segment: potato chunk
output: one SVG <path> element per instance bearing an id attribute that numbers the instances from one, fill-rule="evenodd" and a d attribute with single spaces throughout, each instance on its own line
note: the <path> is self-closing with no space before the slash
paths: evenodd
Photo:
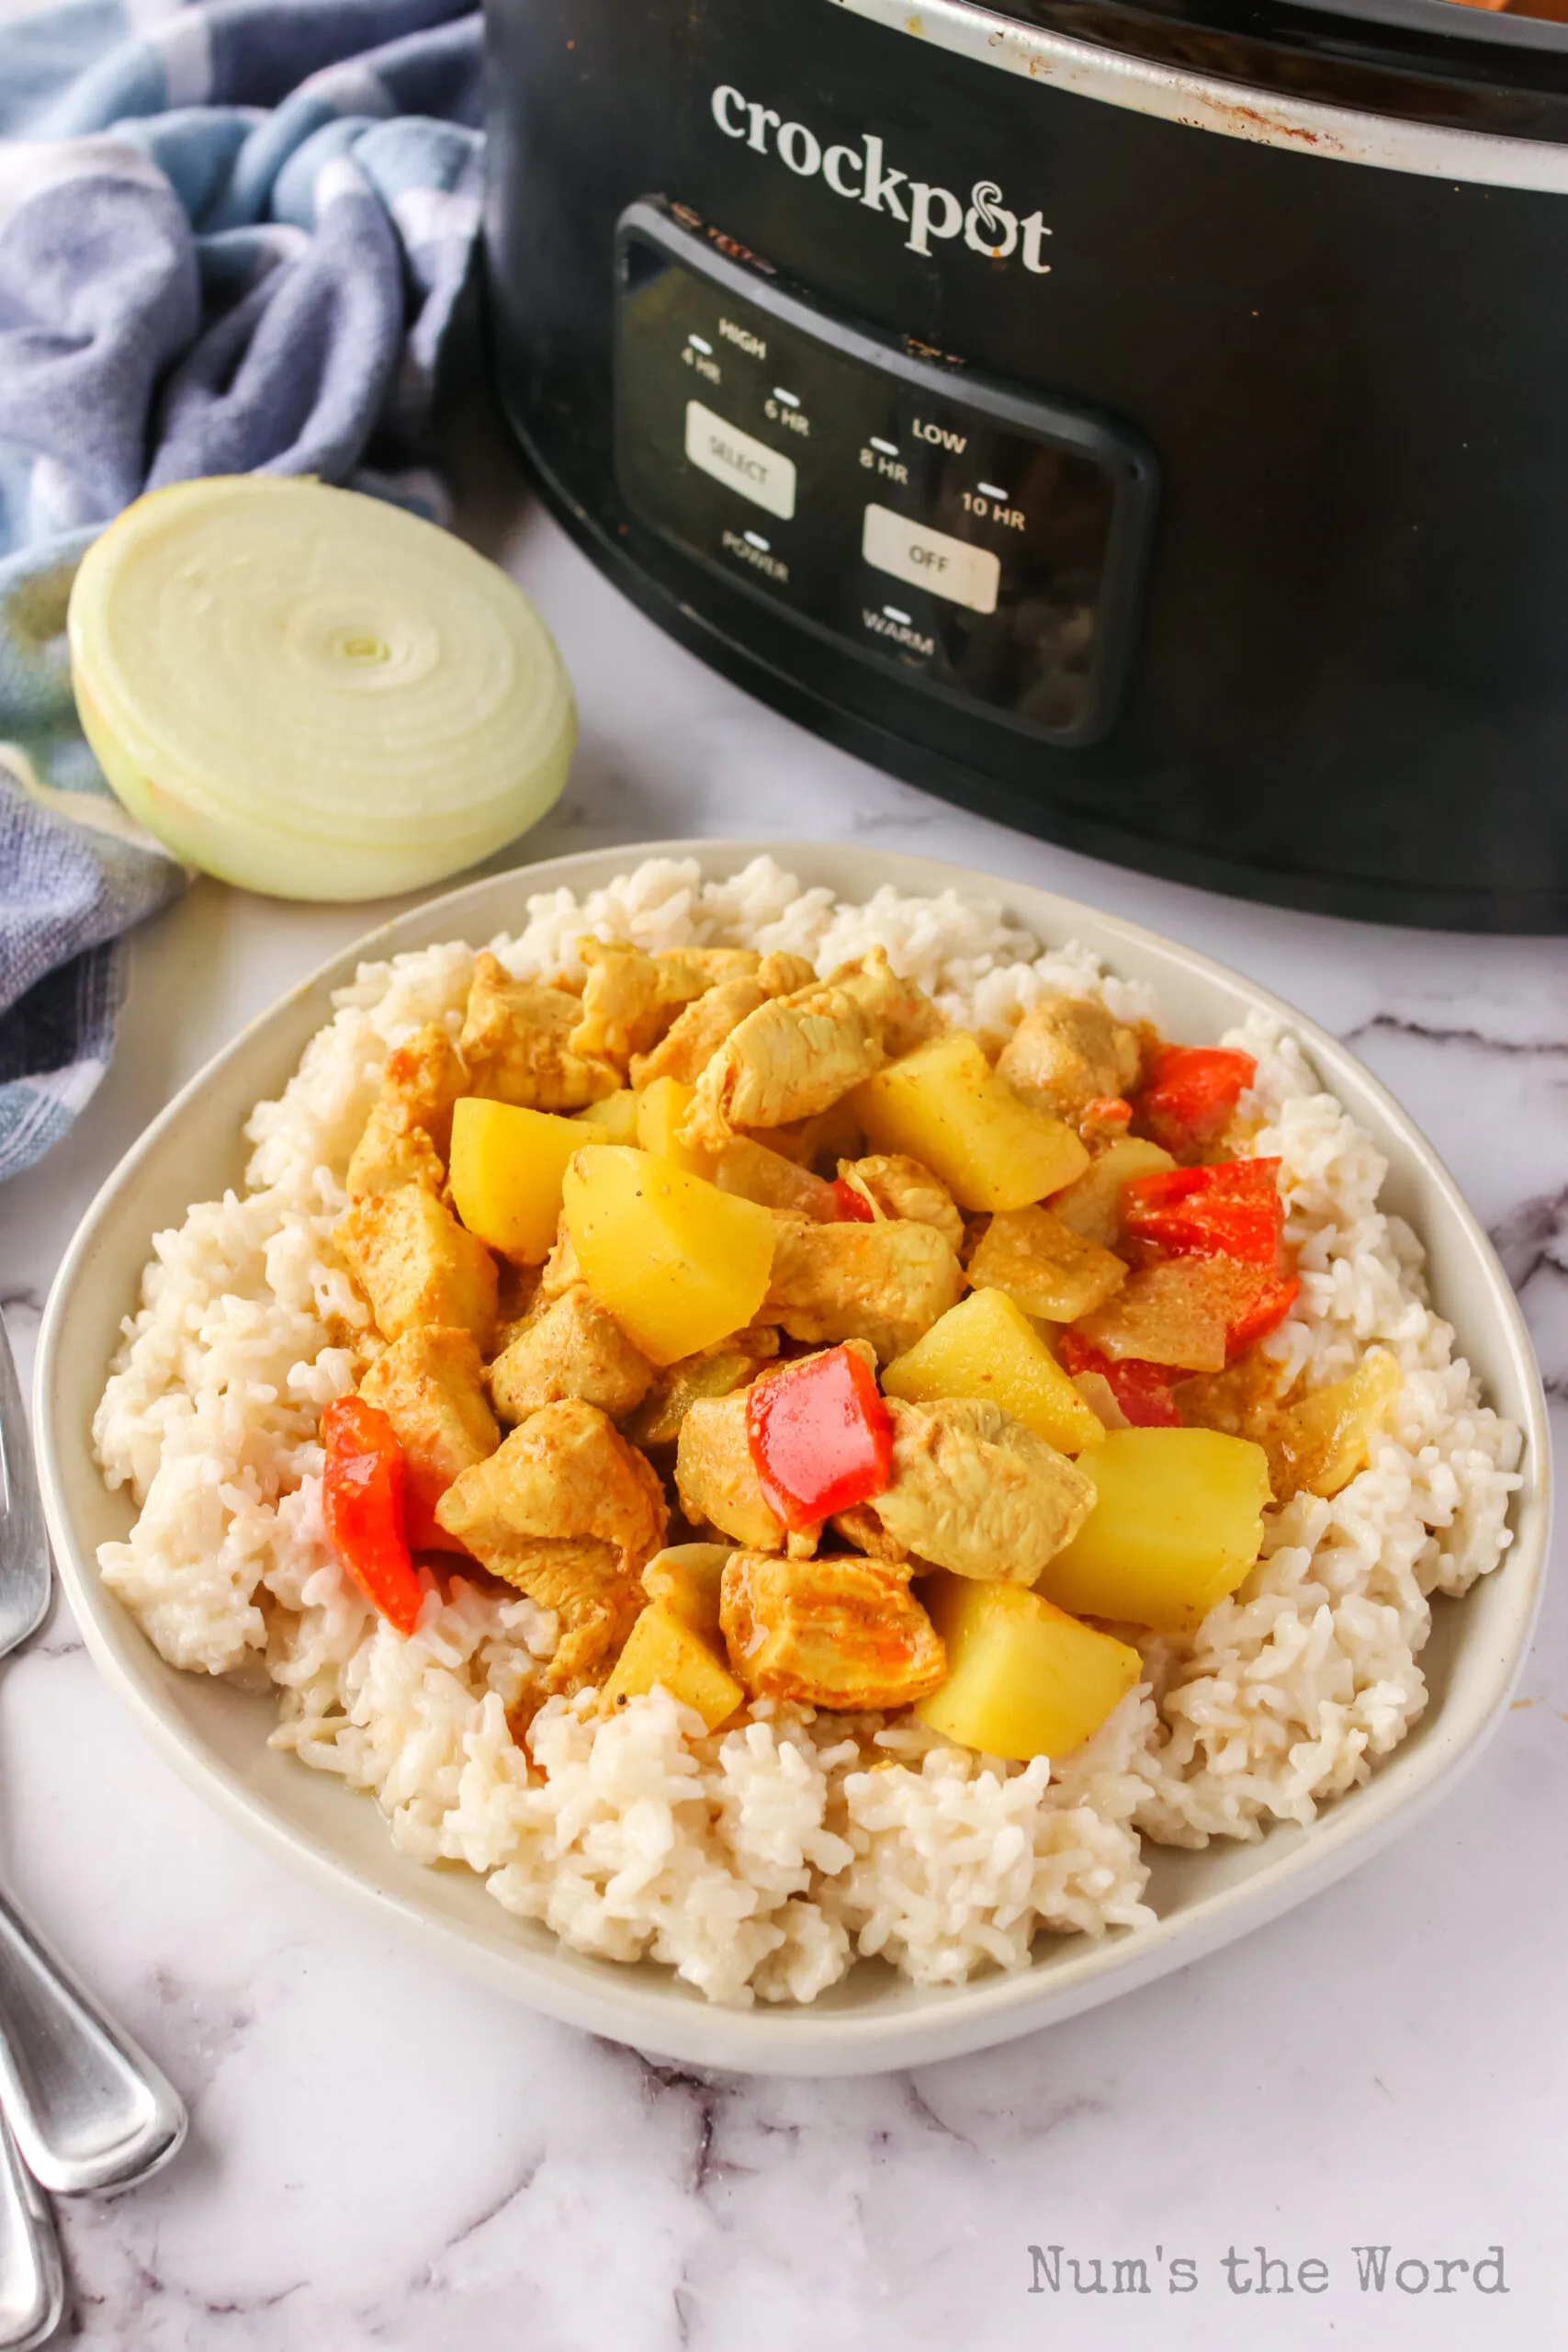
<path id="1" fill-rule="evenodd" d="M 654 1365 L 667 1365 L 753 1322 L 766 1293 L 774 1250 L 774 1219 L 760 1205 L 722 1193 L 712 1184 L 642 1150 L 594 1146 L 577 1153 L 567 1170 L 563 1191 L 563 1219 L 583 1276 L 593 1293 Z"/>
<path id="2" fill-rule="evenodd" d="M 723 1571 L 733 1546 L 699 1542 L 665 1547 L 642 1570 L 642 1587 L 651 1601 L 657 1602 L 716 1645 L 721 1643 L 720 1605 Z"/>
<path id="3" fill-rule="evenodd" d="M 937 1174 L 960 1207 L 974 1211 L 1021 1208 L 1080 1177 L 1090 1162 L 1086 1147 L 1068 1125 L 1018 1096 L 992 1071 L 976 1038 L 959 1031 L 939 1036 L 881 1069 L 856 1090 L 852 1103 L 874 1147 L 881 1153 L 908 1155 Z"/>
<path id="4" fill-rule="evenodd" d="M 1095 1158 L 1087 1171 L 1050 1200 L 1051 1212 L 1072 1230 L 1107 1248 L 1112 1248 L 1121 1237 L 1122 1227 L 1121 1205 L 1123 1185 L 1134 1178 L 1177 1166 L 1173 1157 L 1155 1142 L 1122 1136 L 1110 1142 Z"/>
<path id="5" fill-rule="evenodd" d="M 1128 1266 L 1111 1250 L 1077 1233 L 1044 1206 L 1032 1205 L 995 1216 L 973 1253 L 968 1269 L 971 1283 L 1008 1293 L 1028 1314 L 1060 1324 L 1071 1323 L 1103 1304 L 1127 1282 Z"/>
<path id="6" fill-rule="evenodd" d="M 667 1075 L 654 1080 L 637 1093 L 636 1143 L 639 1148 L 694 1175 L 711 1179 L 715 1170 L 711 1154 L 693 1150 L 681 1140 L 681 1131 L 694 1098 L 692 1086 Z"/>
<path id="7" fill-rule="evenodd" d="M 657 1603 L 645 1608 L 637 1619 L 601 1695 L 600 1713 L 607 1715 L 618 1712 L 632 1698 L 661 1685 L 677 1702 L 699 1714 L 706 1730 L 712 1731 L 744 1703 L 745 1692 L 714 1645 L 681 1616 Z"/>
<path id="8" fill-rule="evenodd" d="M 922 1581 L 919 1593 L 948 1651 L 949 1678 L 914 1711 L 931 1728 L 964 1746 L 1010 1760 L 1064 1757 L 1083 1743 L 1143 1677 L 1137 1650 L 1068 1616 L 1036 1593 L 1016 1585 L 982 1584 L 942 1574 Z"/>
<path id="9" fill-rule="evenodd" d="M 935 1689 L 946 1675 L 946 1655 L 925 1611 L 909 1593 L 908 1566 L 848 1555 L 798 1561 L 743 1549 L 732 1554 L 721 1579 L 721 1618 L 731 1665 L 749 1695 L 850 1711 L 894 1708 L 910 1703 Z"/>
<path id="10" fill-rule="evenodd" d="M 572 1112 L 617 1090 L 621 1074 L 606 1060 L 586 1058 L 573 1051 L 569 1041 L 582 1013 L 580 1001 L 567 990 L 513 978 L 494 955 L 482 951 L 478 956 L 459 1046 L 478 1095 L 549 1113 Z"/>
<path id="11" fill-rule="evenodd" d="M 894 1437 L 892 1483 L 871 1502 L 840 1518 L 834 1524 L 883 1556 L 889 1548 L 972 1577 L 1032 1583 L 1081 1526 L 1093 1505 L 1095 1489 L 1083 1471 L 992 1402 L 949 1398 L 923 1408 L 890 1401 Z"/>
<path id="12" fill-rule="evenodd" d="M 631 1088 L 621 1088 L 572 1115 L 581 1125 L 591 1127 L 594 1132 L 590 1139 L 615 1144 L 635 1146 L 637 1141 L 637 1096 Z"/>
<path id="13" fill-rule="evenodd" d="M 1189 1630 L 1241 1584 L 1258 1557 L 1262 1539 L 1262 1513 L 1271 1498 L 1268 1463 L 1262 1448 L 1247 1440 L 1203 1429 L 1134 1428 L 1111 1432 L 1082 1465 L 1095 1487 L 1094 1508 L 1073 1541 L 1048 1564 L 1039 1580 L 1040 1591 L 1069 1611 L 1171 1632 Z"/>
<path id="14" fill-rule="evenodd" d="M 964 1277 L 955 1256 L 935 1227 L 910 1220 L 820 1225 L 789 1216 L 777 1219 L 777 1243 L 763 1311 L 793 1337 L 814 1344 L 834 1344 L 855 1338 L 867 1341 L 881 1361 L 904 1352 L 961 1297 Z"/>
<path id="15" fill-rule="evenodd" d="M 459 1226 L 442 1204 L 422 1185 L 411 1184 L 356 1202 L 336 1227 L 333 1237 L 347 1266 L 369 1302 L 378 1329 L 389 1340 L 420 1324 L 437 1324 L 468 1330 L 483 1349 L 494 1326 L 497 1303 L 497 1269 L 484 1243 Z"/>
<path id="16" fill-rule="evenodd" d="M 533 1314 L 490 1369 L 490 1390 L 497 1413 L 506 1421 L 516 1423 L 541 1406 L 573 1397 L 594 1406 L 617 1421 L 639 1406 L 653 1378 L 653 1366 L 581 1283 Z"/>
<path id="17" fill-rule="evenodd" d="M 540 1264 L 553 1247 L 560 1212 L 564 1174 L 573 1152 L 584 1146 L 583 1125 L 574 1119 L 493 1101 L 465 1097 L 455 1107 L 452 1126 L 450 1181 L 453 1201 L 465 1227 L 503 1254 L 525 1264 Z"/>
<path id="18" fill-rule="evenodd" d="M 412 1549 L 468 1549 L 434 1519 L 435 1504 L 461 1473 L 495 1452 L 502 1435 L 484 1396 L 483 1360 L 469 1330 L 424 1324 L 403 1333 L 369 1368 L 360 1385 L 359 1395 L 389 1415 L 405 1460 L 404 1518 L 406 1538 Z"/>
<path id="19" fill-rule="evenodd" d="M 885 1395 L 913 1404 L 931 1404 L 942 1398 L 976 1398 L 992 1401 L 1061 1453 L 1075 1454 L 1103 1441 L 1104 1429 L 1021 1308 L 1000 1290 L 976 1290 L 942 1316 L 912 1348 L 888 1364 L 881 1378 Z"/>

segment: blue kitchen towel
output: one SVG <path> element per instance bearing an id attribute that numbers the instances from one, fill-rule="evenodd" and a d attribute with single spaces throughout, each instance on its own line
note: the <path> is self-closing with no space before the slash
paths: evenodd
<path id="1" fill-rule="evenodd" d="M 0 1179 L 30 1163 L 63 1132 L 107 1064 L 120 986 L 119 936 L 183 887 L 182 871 L 130 823 L 110 796 L 76 726 L 62 627 L 75 564 L 98 528 L 143 490 L 200 475 L 252 470 L 315 476 L 432 505 L 440 493 L 420 465 L 441 365 L 460 330 L 483 170 L 481 18 L 464 0 L 222 0 L 152 9 L 145 0 L 68 0 L 0 25 Z"/>

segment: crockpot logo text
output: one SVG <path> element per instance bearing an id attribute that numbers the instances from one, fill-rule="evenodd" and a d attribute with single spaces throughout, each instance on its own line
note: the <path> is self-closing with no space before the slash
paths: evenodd
<path id="1" fill-rule="evenodd" d="M 966 247 L 989 259 L 1005 260 L 1017 252 L 1025 270 L 1047 275 L 1051 265 L 1043 258 L 1043 240 L 1051 234 L 1039 209 L 1021 218 L 1002 204 L 1000 188 L 992 181 L 975 182 L 966 203 L 947 187 L 913 179 L 886 164 L 882 138 L 863 133 L 860 145 L 832 144 L 824 149 L 817 135 L 801 121 L 784 121 L 776 110 L 748 99 L 733 85 L 716 86 L 710 102 L 713 117 L 721 132 L 762 154 L 773 153 L 802 179 L 820 175 L 834 195 L 886 215 L 908 228 L 907 248 L 927 257 L 932 253 L 931 240 L 962 239 Z"/>

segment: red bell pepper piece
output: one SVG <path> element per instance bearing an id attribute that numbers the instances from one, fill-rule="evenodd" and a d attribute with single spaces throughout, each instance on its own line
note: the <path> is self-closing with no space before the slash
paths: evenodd
<path id="1" fill-rule="evenodd" d="M 788 1529 L 799 1530 L 885 1492 L 892 1477 L 892 1422 L 873 1372 L 857 1351 L 840 1346 L 785 1366 L 757 1380 L 749 1391 L 747 1419 L 750 1455 L 768 1503 Z"/>
<path id="2" fill-rule="evenodd" d="M 1058 1345 L 1059 1360 L 1070 1376 L 1093 1372 L 1104 1377 L 1128 1423 L 1138 1428 L 1181 1426 L 1172 1390 L 1177 1375 L 1170 1367 L 1134 1358 L 1111 1358 L 1069 1328 L 1062 1332 Z"/>
<path id="3" fill-rule="evenodd" d="M 874 1222 L 874 1212 L 871 1203 L 864 1193 L 846 1179 L 840 1177 L 834 1180 L 832 1188 L 837 1204 L 837 1221 Z"/>
<path id="4" fill-rule="evenodd" d="M 355 1394 L 329 1402 L 321 1417 L 321 1432 L 326 1456 L 322 1501 L 326 1530 L 344 1568 L 378 1611 L 404 1635 L 414 1632 L 424 1593 L 405 1538 L 403 1521 L 404 1456 L 389 1415 Z"/>
<path id="5" fill-rule="evenodd" d="M 1222 1134 L 1242 1092 L 1256 1079 L 1256 1059 L 1248 1054 L 1227 1048 L 1173 1046 L 1161 1051 L 1137 1100 L 1150 1135 L 1179 1158 L 1197 1152 Z"/>
<path id="6" fill-rule="evenodd" d="M 1300 1292 L 1300 1280 L 1293 1271 L 1267 1270 L 1233 1261 L 1236 1278 L 1235 1305 L 1227 1307 L 1226 1321 L 1227 1361 L 1234 1361 L 1283 1321 Z"/>
<path id="7" fill-rule="evenodd" d="M 1130 1238 L 1175 1256 L 1223 1256 L 1274 1270 L 1280 1266 L 1285 1209 L 1278 1189 L 1279 1158 L 1235 1160 L 1194 1168 L 1160 1170 L 1129 1180 L 1122 1189 L 1123 1227 Z"/>

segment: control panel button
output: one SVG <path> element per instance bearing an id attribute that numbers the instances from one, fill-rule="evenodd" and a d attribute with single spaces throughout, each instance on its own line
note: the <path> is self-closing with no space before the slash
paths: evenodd
<path id="1" fill-rule="evenodd" d="M 724 237 L 651 200 L 631 204 L 618 224 L 615 469 L 627 509 L 627 553 L 661 589 L 678 584 L 688 617 L 844 710 L 856 710 L 860 666 L 895 677 L 911 715 L 895 728 L 916 738 L 940 709 L 948 743 L 964 713 L 1064 747 L 1099 741 L 1113 722 L 1129 672 L 1156 490 L 1156 462 L 1131 430 L 1044 393 L 931 359 L 827 310 Z M 680 569 L 669 576 L 647 533 L 662 542 Z M 894 728 L 886 691 L 875 707 Z"/>
<path id="2" fill-rule="evenodd" d="M 903 582 L 924 587 L 936 595 L 982 614 L 993 614 L 997 608 L 1001 563 L 995 553 L 927 526 L 874 503 L 865 507 L 862 550 L 864 561 Z"/>
<path id="3" fill-rule="evenodd" d="M 796 469 L 792 460 L 713 413 L 699 401 L 687 401 L 684 449 L 690 462 L 780 519 L 790 520 L 795 510 Z"/>

